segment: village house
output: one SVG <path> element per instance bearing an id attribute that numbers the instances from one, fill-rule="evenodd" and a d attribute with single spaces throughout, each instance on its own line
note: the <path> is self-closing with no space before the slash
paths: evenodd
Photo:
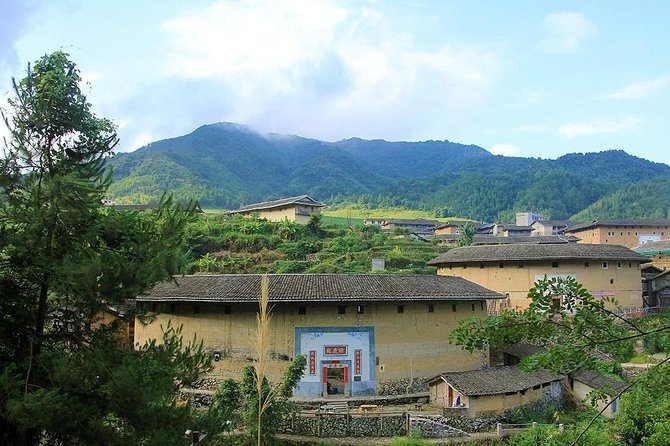
<path id="1" fill-rule="evenodd" d="M 575 372 L 570 374 L 568 378 L 568 383 L 574 397 L 578 402 L 586 404 L 595 408 L 596 410 L 601 411 L 607 404 L 611 403 L 607 409 L 601 414 L 608 418 L 612 418 L 618 413 L 619 407 L 619 401 L 618 394 L 627 385 L 594 371 L 586 369 L 580 369 Z M 536 353 L 546 351 L 545 347 L 524 343 L 520 343 L 503 350 L 504 360 L 505 365 L 517 365 L 526 357 Z M 606 361 L 612 361 L 612 358 L 600 351 L 594 350 L 591 354 L 596 358 Z M 592 405 L 591 396 L 593 391 L 603 393 L 606 399 L 599 399 Z"/>
<path id="2" fill-rule="evenodd" d="M 444 407 L 444 415 L 460 415 L 463 411 L 466 416 L 472 417 L 495 414 L 499 415 L 510 410 L 535 404 L 548 403 L 560 404 L 562 390 L 561 385 L 564 376 L 545 371 L 536 371 L 525 373 L 517 365 L 511 366 L 494 367 L 477 371 L 443 373 L 429 381 L 430 403 Z"/>
<path id="3" fill-rule="evenodd" d="M 382 391 L 405 393 L 414 380 L 424 380 L 443 371 L 459 371 L 478 370 L 488 365 L 488 351 L 472 354 L 447 342 L 448 336 L 461 320 L 474 316 L 486 317 L 487 300 L 502 299 L 501 295 L 461 278 L 430 275 L 334 274 L 269 274 L 269 296 L 272 307 L 272 335 L 270 339 L 271 358 L 269 379 L 277 381 L 295 355 L 305 355 L 307 359 L 306 373 L 295 390 L 295 396 L 313 397 L 334 394 L 342 396 L 374 395 Z M 261 275 L 200 275 L 179 277 L 157 285 L 147 294 L 137 298 L 138 305 L 151 316 L 148 320 L 136 319 L 135 340 L 140 343 L 161 337 L 161 327 L 182 325 L 185 340 L 196 336 L 215 357 L 215 374 L 222 378 L 239 377 L 244 366 L 255 357 L 251 344 L 256 326 Z"/>
<path id="4" fill-rule="evenodd" d="M 670 238 L 668 239 L 645 243 L 634 248 L 635 251 L 642 255 L 649 257 L 653 265 L 663 270 L 670 269 Z M 670 235 L 666 233 L 666 236 Z"/>
<path id="5" fill-rule="evenodd" d="M 649 306 L 652 307 L 657 307 L 664 310 L 670 308 L 670 270 L 665 270 L 647 279 L 646 282 L 648 292 Z"/>
<path id="6" fill-rule="evenodd" d="M 385 223 L 387 219 L 386 218 L 376 217 L 369 217 L 365 219 L 364 220 L 364 225 L 372 225 L 383 226 Z"/>
<path id="7" fill-rule="evenodd" d="M 617 220 L 609 219 L 595 219 L 590 222 L 575 225 L 570 227 L 565 230 L 565 235 L 573 235 L 581 239 L 580 243 L 597 244 L 617 244 L 632 248 L 651 242 L 659 241 L 670 237 L 670 220 L 634 219 L 621 219 Z"/>
<path id="8" fill-rule="evenodd" d="M 567 220 L 544 220 L 540 221 L 534 221 L 531 225 L 531 236 L 552 236 L 563 235 L 568 227 L 576 225 L 578 223 Z"/>
<path id="9" fill-rule="evenodd" d="M 433 234 L 436 226 L 437 226 L 441 223 L 437 220 L 415 219 L 386 219 L 382 226 L 383 230 L 390 232 L 396 229 L 405 229 L 411 232 L 423 234 Z"/>
<path id="10" fill-rule="evenodd" d="M 535 213 L 531 211 L 525 212 L 516 212 L 516 226 L 531 226 L 533 222 L 540 221 L 545 221 L 545 216 L 541 214 Z"/>
<path id="11" fill-rule="evenodd" d="M 311 215 L 320 213 L 320 209 L 325 206 L 306 195 L 302 195 L 295 197 L 285 198 L 277 200 L 246 205 L 236 210 L 228 212 L 231 214 L 250 215 L 258 215 L 259 218 L 274 222 L 278 222 L 286 220 L 304 224 L 308 222 Z"/>
<path id="12" fill-rule="evenodd" d="M 593 245 L 574 243 L 565 244 L 516 244 L 461 247 L 452 249 L 427 263 L 437 267 L 439 275 L 459 276 L 507 296 L 507 300 L 494 303 L 506 307 L 522 309 L 529 305 L 528 292 L 534 285 L 536 281 L 545 277 L 573 277 L 595 296 L 615 298 L 623 309 L 643 307 L 640 264 L 648 263 L 649 259 L 625 247 L 617 245 Z M 501 307 L 494 307 L 491 311 L 497 311 Z"/>
<path id="13" fill-rule="evenodd" d="M 609 407 L 602 412 L 602 416 L 609 418 L 614 418 L 620 410 L 619 397 L 620 392 L 627 387 L 627 385 L 599 373 L 585 369 L 581 369 L 574 374 L 570 379 L 570 386 L 576 398 L 591 406 L 591 400 L 592 392 L 596 391 L 605 395 L 605 400 L 601 399 L 596 400 L 595 409 L 599 412 L 609 405 Z"/>
<path id="14" fill-rule="evenodd" d="M 485 234 L 474 234 L 472 245 L 487 245 L 510 244 L 524 243 L 535 244 L 555 244 L 576 243 L 579 239 L 572 236 L 553 235 L 545 236 L 519 236 L 501 237 Z M 461 234 L 437 234 L 431 238 L 424 238 L 423 240 L 432 242 L 434 239 L 438 244 L 451 245 L 458 245 L 462 236 Z"/>
<path id="15" fill-rule="evenodd" d="M 508 224 L 500 223 L 496 223 L 493 228 L 493 235 L 497 237 L 509 237 L 530 236 L 532 229 L 530 226 L 523 226 Z"/>

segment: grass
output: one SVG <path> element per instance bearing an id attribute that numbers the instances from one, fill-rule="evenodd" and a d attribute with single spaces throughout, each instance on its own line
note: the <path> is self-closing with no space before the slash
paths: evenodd
<path id="1" fill-rule="evenodd" d="M 402 208 L 371 208 L 355 206 L 345 206 L 347 207 L 327 208 L 322 211 L 323 215 L 335 217 L 346 217 L 362 219 L 373 217 L 378 218 L 395 218 L 418 219 L 427 219 L 444 221 L 456 219 L 463 219 L 458 217 L 440 218 L 435 217 L 433 213 L 429 211 L 418 210 Z"/>
<path id="2" fill-rule="evenodd" d="M 363 225 L 363 218 L 351 218 L 340 216 L 322 215 L 322 224 L 327 225 L 337 225 L 342 226 L 359 225 Z"/>
<path id="3" fill-rule="evenodd" d="M 645 364 L 651 362 L 653 362 L 649 356 L 648 354 L 642 353 L 634 356 L 628 361 L 629 363 L 638 364 Z"/>

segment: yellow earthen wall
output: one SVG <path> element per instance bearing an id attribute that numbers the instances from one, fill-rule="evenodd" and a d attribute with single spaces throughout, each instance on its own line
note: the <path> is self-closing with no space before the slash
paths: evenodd
<path id="1" fill-rule="evenodd" d="M 573 392 L 575 396 L 581 400 L 590 407 L 591 405 L 591 401 L 589 395 L 594 389 L 587 385 L 578 381 L 574 381 L 573 388 Z M 612 399 L 608 397 L 607 401 L 597 400 L 595 408 L 599 413 Z M 611 406 L 605 410 L 602 415 L 608 418 L 613 418 L 616 416 L 612 412 Z"/>
<path id="2" fill-rule="evenodd" d="M 438 268 L 438 275 L 458 276 L 500 293 L 509 295 L 509 305 L 520 309 L 527 308 L 530 302 L 527 296 L 528 292 L 533 286 L 537 276 L 572 275 L 588 290 L 595 295 L 613 293 L 620 306 L 627 308 L 642 308 L 642 295 L 641 274 L 638 262 L 625 262 L 607 261 L 607 270 L 602 267 L 602 261 L 589 260 L 589 267 L 585 267 L 585 261 L 558 261 L 558 267 L 554 268 L 551 261 L 533 262 L 503 262 L 503 268 L 499 268 L 499 262 L 477 263 L 471 263 L 455 265 Z M 610 284 L 612 278 L 614 283 Z"/>
<path id="3" fill-rule="evenodd" d="M 569 235 L 574 235 L 582 239 L 578 243 L 597 244 L 616 244 L 625 246 L 629 248 L 637 247 L 640 243 L 639 235 L 657 235 L 664 239 L 670 237 L 670 226 L 647 226 L 643 227 L 637 226 L 633 227 L 632 226 L 605 226 L 593 228 L 587 230 L 571 232 L 565 232 Z"/>
<path id="4" fill-rule="evenodd" d="M 356 314 L 356 304 L 348 304 L 344 315 L 337 315 L 337 304 L 315 303 L 305 304 L 306 315 L 297 314 L 298 304 L 276 304 L 272 313 L 272 334 L 270 338 L 270 350 L 276 354 L 271 364 L 271 379 L 276 381 L 289 364 L 288 359 L 294 357 L 295 327 L 325 327 L 374 326 L 375 356 L 380 360 L 376 367 L 377 382 L 406 378 L 432 377 L 442 372 L 453 371 L 480 370 L 489 353 L 470 354 L 459 347 L 448 344 L 448 335 L 460 320 L 474 315 L 484 317 L 486 313 L 486 303 L 482 301 L 453 301 L 457 311 L 453 311 L 451 302 L 433 302 L 434 313 L 428 312 L 428 303 L 419 302 L 377 303 L 365 303 L 365 314 Z M 224 314 L 224 306 L 220 304 L 199 304 L 199 314 L 194 314 L 194 304 L 175 304 L 175 314 L 169 314 L 170 304 L 161 304 L 156 309 L 160 312 L 152 322 L 146 325 L 136 319 L 135 342 L 141 345 L 148 340 L 161 337 L 161 327 L 171 321 L 173 326 L 183 325 L 183 338 L 188 341 L 195 335 L 204 341 L 205 348 L 223 353 L 223 359 L 215 364 L 215 374 L 224 377 L 238 377 L 241 370 L 254 356 L 251 345 L 256 325 L 256 304 L 231 304 L 231 314 Z M 404 314 L 397 313 L 397 305 L 404 305 Z"/>

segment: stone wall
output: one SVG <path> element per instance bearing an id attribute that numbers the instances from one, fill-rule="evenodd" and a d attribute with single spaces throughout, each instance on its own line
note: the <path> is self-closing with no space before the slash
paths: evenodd
<path id="1" fill-rule="evenodd" d="M 287 418 L 280 429 L 282 433 L 323 437 L 342 437 L 346 436 L 363 437 L 384 437 L 403 436 L 408 434 L 407 413 L 381 414 L 339 414 L 298 412 Z"/>
<path id="2" fill-rule="evenodd" d="M 417 378 L 411 379 L 407 378 L 405 379 L 389 380 L 378 383 L 378 387 L 377 392 L 379 396 L 400 395 L 417 393 L 429 391 L 428 387 L 427 378 Z"/>

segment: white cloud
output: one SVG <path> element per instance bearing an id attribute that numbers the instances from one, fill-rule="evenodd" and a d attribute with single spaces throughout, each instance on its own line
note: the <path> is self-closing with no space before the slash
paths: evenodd
<path id="1" fill-rule="evenodd" d="M 585 40 L 593 35 L 597 32 L 597 27 L 587 18 L 581 14 L 573 12 L 561 12 L 547 15 L 544 19 L 542 24 L 546 35 L 542 41 L 542 46 L 545 50 L 552 51 L 572 51 L 577 49 Z"/>
<path id="2" fill-rule="evenodd" d="M 489 152 L 495 155 L 512 156 L 519 156 L 520 152 L 519 148 L 512 144 L 505 143 L 501 144 L 496 144 L 490 147 Z"/>
<path id="3" fill-rule="evenodd" d="M 168 21 L 164 26 L 171 47 L 166 63 L 171 77 L 186 80 L 196 80 L 210 89 L 202 99 L 222 98 L 216 114 L 209 119 L 243 122 L 264 131 L 288 132 L 328 139 L 337 139 L 350 136 L 396 138 L 402 139 L 440 137 L 449 132 L 446 123 L 456 126 L 477 110 L 487 97 L 497 71 L 498 58 L 482 48 L 437 43 L 431 50 L 417 50 L 410 35 L 399 33 L 384 14 L 374 8 L 321 0 L 282 2 L 258 0 L 251 2 L 219 1 L 206 8 Z M 186 102 L 199 102 L 190 96 Z"/>
<path id="4" fill-rule="evenodd" d="M 634 99 L 646 96 L 661 90 L 670 85 L 670 75 L 669 75 L 658 78 L 639 82 L 631 84 L 619 90 L 610 93 L 607 97 L 621 99 Z"/>
<path id="5" fill-rule="evenodd" d="M 558 133 L 562 136 L 569 138 L 573 138 L 581 136 L 608 133 L 615 133 L 634 128 L 642 122 L 641 119 L 633 117 L 626 118 L 614 121 L 601 121 L 586 123 L 571 123 L 560 126 Z"/>
<path id="6" fill-rule="evenodd" d="M 156 140 L 155 136 L 153 135 L 149 132 L 143 132 L 137 135 L 136 135 L 132 142 L 132 143 L 131 147 L 135 148 L 139 148 L 144 146 Z"/>

